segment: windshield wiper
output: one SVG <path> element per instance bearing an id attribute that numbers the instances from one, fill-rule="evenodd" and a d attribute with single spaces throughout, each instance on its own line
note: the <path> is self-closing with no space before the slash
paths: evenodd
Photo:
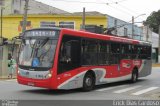
<path id="1" fill-rule="evenodd" d="M 49 38 L 44 39 L 41 43 L 39 39 L 39 42 L 35 48 L 36 49 L 35 52 L 37 56 L 37 54 L 39 49 L 41 49 L 49 40 Z"/>
<path id="2" fill-rule="evenodd" d="M 39 39 L 37 39 L 34 43 L 32 48 L 31 43 L 31 39 L 29 40 L 29 44 L 32 49 L 31 56 L 31 57 L 36 54 L 37 51 L 38 53 L 38 49 L 42 48 L 49 40 L 49 38 L 44 39 L 41 43 Z M 35 49 L 37 50 L 32 50 Z M 34 53 L 34 51 L 35 51 L 35 52 Z"/>
<path id="3" fill-rule="evenodd" d="M 41 48 L 49 41 L 49 37 L 45 39 L 44 39 L 42 43 L 41 42 L 37 48 Z"/>
<path id="4" fill-rule="evenodd" d="M 37 39 L 34 43 L 32 48 L 31 43 L 31 39 L 29 39 L 29 44 L 32 49 L 31 55 L 30 58 L 34 55 L 33 54 L 34 50 L 33 49 L 34 49 L 36 44 L 37 44 Z"/>
<path id="5" fill-rule="evenodd" d="M 42 62 L 43 60 L 43 59 L 50 50 L 51 48 L 51 44 L 47 51 L 41 54 L 38 58 L 40 59 L 42 56 Z"/>

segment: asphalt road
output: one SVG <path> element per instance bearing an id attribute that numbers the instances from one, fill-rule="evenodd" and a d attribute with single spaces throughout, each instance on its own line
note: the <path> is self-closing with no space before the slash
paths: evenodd
<path id="1" fill-rule="evenodd" d="M 90 92 L 82 92 L 81 89 L 69 90 L 51 90 L 34 87 L 27 86 L 23 85 L 19 85 L 16 81 L 17 80 L 10 80 L 0 81 L 0 100 L 115 100 L 119 99 L 122 100 L 126 99 L 133 100 L 160 100 L 160 68 L 154 68 L 151 70 L 153 70 L 151 75 L 147 77 L 139 79 L 139 80 L 137 83 L 131 84 L 127 81 L 109 84 L 102 85 L 100 86 L 96 86 L 96 89 Z"/>

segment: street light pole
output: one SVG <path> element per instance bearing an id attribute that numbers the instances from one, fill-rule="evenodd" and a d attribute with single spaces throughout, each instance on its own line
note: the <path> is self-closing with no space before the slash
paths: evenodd
<path id="1" fill-rule="evenodd" d="M 160 26 L 160 24 L 158 29 L 159 29 L 158 31 L 159 37 L 159 41 L 158 54 L 158 63 L 160 63 Z"/>
<path id="2" fill-rule="evenodd" d="M 132 16 L 132 34 L 131 38 L 133 39 L 134 35 L 134 16 Z"/>
<path id="3" fill-rule="evenodd" d="M 133 40 L 134 36 L 134 22 L 135 24 L 134 20 L 139 17 L 147 14 L 141 14 L 137 16 L 136 17 L 132 16 L 132 21 L 131 19 L 132 23 L 132 36 L 131 34 Z"/>
<path id="4" fill-rule="evenodd" d="M 83 9 L 82 22 L 82 30 L 85 30 L 85 22 L 86 18 L 85 13 L 85 6 Z"/>

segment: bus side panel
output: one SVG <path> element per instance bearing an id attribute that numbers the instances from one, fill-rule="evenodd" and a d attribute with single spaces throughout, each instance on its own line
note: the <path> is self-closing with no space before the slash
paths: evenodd
<path id="1" fill-rule="evenodd" d="M 63 33 L 63 30 L 61 30 L 57 44 L 56 51 L 54 58 L 54 63 L 53 67 L 51 71 L 52 71 L 51 74 L 52 72 L 51 85 L 52 89 L 57 89 L 58 84 L 57 79 L 58 81 L 57 76 L 58 66 L 58 62 L 60 47 L 63 35 L 64 31 Z"/>
<path id="2" fill-rule="evenodd" d="M 85 74 L 88 69 L 87 67 L 79 67 L 81 68 L 76 68 L 76 69 L 65 72 L 58 75 L 57 76 L 57 80 L 58 84 L 57 82 L 58 86 L 57 84 L 57 89 L 70 89 L 81 88 L 83 85 L 83 79 Z"/>
<path id="3" fill-rule="evenodd" d="M 91 70 L 94 71 L 96 78 L 96 85 L 108 83 L 120 81 L 126 80 L 130 78 L 131 78 L 131 74 L 126 75 L 122 76 L 119 76 L 118 65 L 114 65 L 110 66 L 92 66 L 82 67 L 72 70 L 69 71 L 58 75 L 57 77 L 58 79 L 58 85 L 57 89 L 70 89 L 79 88 L 83 87 L 83 80 L 85 75 L 87 71 Z"/>
<path id="4" fill-rule="evenodd" d="M 119 72 L 120 75 L 118 76 L 122 76 L 131 74 L 133 69 L 133 65 L 132 62 L 133 64 L 132 60 L 128 59 L 123 59 L 122 61 L 121 59 L 120 66 L 120 74 Z"/>
<path id="5" fill-rule="evenodd" d="M 143 77 L 148 75 L 151 74 L 151 62 L 149 59 L 148 61 L 136 60 L 126 61 L 126 60 L 122 62 L 124 62 L 130 64 L 130 65 L 123 64 L 122 66 L 127 67 L 127 69 L 125 70 L 121 68 L 121 70 L 119 70 L 118 66 L 117 65 L 107 66 L 94 66 L 82 67 L 66 72 L 61 74 L 57 76 L 58 80 L 58 85 L 57 89 L 68 89 L 81 88 L 83 85 L 83 79 L 85 75 L 88 70 L 91 70 L 95 72 L 96 80 L 96 85 L 108 83 L 122 81 L 127 80 L 131 78 L 133 68 L 136 66 L 138 67 L 139 71 L 139 77 Z M 123 73 L 120 74 L 119 75 L 120 71 Z M 123 72 L 128 71 L 129 72 L 125 73 Z"/>
<path id="6" fill-rule="evenodd" d="M 152 66 L 152 60 L 143 60 L 142 65 L 142 66 L 139 70 L 139 77 L 143 77 L 147 76 L 151 74 Z"/>

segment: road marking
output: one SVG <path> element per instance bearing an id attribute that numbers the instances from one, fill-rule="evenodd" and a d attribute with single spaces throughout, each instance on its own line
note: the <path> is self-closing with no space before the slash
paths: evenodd
<path id="1" fill-rule="evenodd" d="M 128 85 L 119 85 L 121 86 L 116 86 L 105 88 L 99 89 L 94 91 L 105 91 L 113 89 L 119 87 L 123 87 Z"/>
<path id="2" fill-rule="evenodd" d="M 140 95 L 147 92 L 154 90 L 160 87 L 149 87 L 151 88 L 144 89 L 134 93 L 131 94 L 134 95 Z"/>
<path id="3" fill-rule="evenodd" d="M 113 92 L 116 93 L 123 93 L 137 88 L 142 87 L 139 85 L 135 86 L 134 86 L 123 89 L 115 91 Z"/>

